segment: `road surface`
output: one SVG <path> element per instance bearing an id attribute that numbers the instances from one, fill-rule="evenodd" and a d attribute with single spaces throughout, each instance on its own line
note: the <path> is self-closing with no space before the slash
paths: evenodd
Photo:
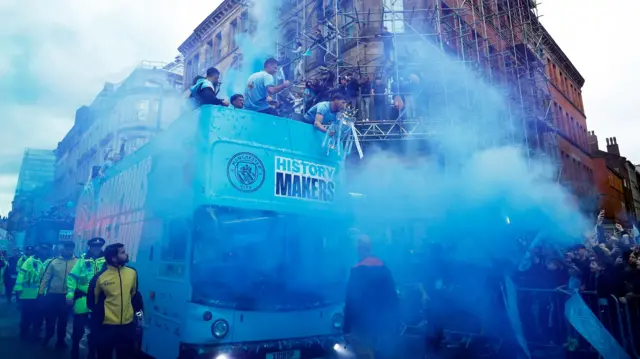
<path id="1" fill-rule="evenodd" d="M 3 296 L 0 300 L 0 358 L 14 359 L 56 359 L 60 358 L 69 359 L 69 354 L 68 350 L 62 351 L 58 351 L 53 348 L 55 340 L 52 340 L 48 347 L 42 347 L 40 342 L 20 340 L 18 336 L 19 312 L 15 304 L 11 305 L 7 304 Z M 70 346 L 70 341 L 71 321 L 68 326 L 67 343 Z"/>

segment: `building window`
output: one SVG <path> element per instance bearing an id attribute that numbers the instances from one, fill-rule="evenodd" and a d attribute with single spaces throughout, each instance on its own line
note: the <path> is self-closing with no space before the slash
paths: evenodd
<path id="1" fill-rule="evenodd" d="M 231 22 L 230 37 L 229 41 L 230 45 L 230 47 L 229 52 L 230 52 L 234 51 L 237 47 L 236 38 L 238 34 L 239 26 L 237 19 Z"/>
<path id="2" fill-rule="evenodd" d="M 213 59 L 214 65 L 218 63 L 222 57 L 222 32 L 218 32 L 216 36 L 215 37 L 213 47 Z"/>
<path id="3" fill-rule="evenodd" d="M 192 78 L 202 73 L 201 69 L 202 65 L 200 59 L 200 55 L 198 54 L 196 54 L 193 58 L 194 73 L 192 77 Z"/>
<path id="4" fill-rule="evenodd" d="M 138 102 L 137 107 L 137 119 L 140 121 L 145 121 L 148 119 L 149 111 L 149 100 L 143 100 Z"/>
<path id="5" fill-rule="evenodd" d="M 195 77 L 193 74 L 193 67 L 192 62 L 193 61 L 189 60 L 186 65 L 186 70 L 185 72 L 187 76 L 187 78 L 185 82 L 188 86 L 189 84 L 188 80 L 189 81 Z"/>
<path id="6" fill-rule="evenodd" d="M 214 66 L 213 47 L 213 40 L 211 40 L 207 42 L 204 53 L 205 63 L 205 68 L 208 68 Z"/>

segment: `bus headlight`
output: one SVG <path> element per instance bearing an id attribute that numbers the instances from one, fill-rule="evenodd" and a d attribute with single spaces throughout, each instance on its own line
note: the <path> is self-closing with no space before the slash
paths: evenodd
<path id="1" fill-rule="evenodd" d="M 344 322 L 344 318 L 342 314 L 338 313 L 337 313 L 333 315 L 332 320 L 332 325 L 334 329 L 342 329 Z"/>
<path id="2" fill-rule="evenodd" d="M 227 321 L 223 319 L 218 319 L 212 324 L 211 328 L 211 332 L 214 337 L 218 339 L 222 339 L 223 338 L 228 334 L 229 330 L 229 325 Z"/>

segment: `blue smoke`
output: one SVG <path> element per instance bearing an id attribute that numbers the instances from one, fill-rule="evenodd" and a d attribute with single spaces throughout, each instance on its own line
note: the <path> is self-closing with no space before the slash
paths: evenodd
<path id="1" fill-rule="evenodd" d="M 417 104 L 428 112 L 428 129 L 434 133 L 428 141 L 433 150 L 430 158 L 421 157 L 414 142 L 407 141 L 405 154 L 399 155 L 375 150 L 365 153 L 365 164 L 360 166 L 348 184 L 349 190 L 365 194 L 361 206 L 357 206 L 355 211 L 361 230 L 377 232 L 379 238 L 384 236 L 377 227 L 382 219 L 392 226 L 402 225 L 410 218 L 421 222 L 426 228 L 421 235 L 429 241 L 444 244 L 456 244 L 456 258 L 481 264 L 493 260 L 514 260 L 519 256 L 517 239 L 525 234 L 544 231 L 546 245 L 563 247 L 579 242 L 588 222 L 573 203 L 572 196 L 557 182 L 557 168 L 548 157 L 534 157 L 529 155 L 522 141 L 525 129 L 523 121 L 506 99 L 506 89 L 490 85 L 464 64 L 440 53 L 436 48 L 422 42 L 411 44 L 410 48 L 419 48 L 426 65 L 420 70 L 422 91 L 420 101 L 426 100 L 426 105 Z M 446 165 L 442 167 L 434 157 L 445 158 Z M 525 102 L 535 100 L 524 94 Z M 394 238 L 394 241 L 405 241 L 407 238 Z"/>
<path id="2" fill-rule="evenodd" d="M 534 157 L 524 142 L 526 126 L 512 103 L 507 102 L 506 89 L 489 84 L 461 62 L 440 54 L 428 44 L 421 43 L 410 46 L 421 49 L 425 65 L 419 73 L 423 90 L 420 104 L 427 113 L 428 129 L 434 133 L 426 142 L 431 149 L 430 157 L 419 154 L 419 142 L 404 141 L 405 150 L 402 155 L 374 148 L 366 151 L 364 163 L 352 172 L 346 185 L 349 190 L 364 195 L 354 204 L 353 211 L 357 228 L 372 237 L 375 252 L 392 269 L 398 285 L 433 280 L 454 283 L 459 288 L 447 293 L 446 299 L 431 303 L 431 311 L 443 313 L 450 330 L 480 333 L 509 339 L 514 344 L 522 341 L 522 333 L 512 312 L 505 309 L 504 278 L 513 276 L 527 249 L 518 240 L 538 238 L 538 243 L 560 254 L 560 249 L 580 242 L 589 222 L 579 211 L 572 196 L 557 180 L 558 169 L 551 157 Z M 525 101 L 534 101 L 525 94 Z"/>
<path id="3" fill-rule="evenodd" d="M 280 32 L 277 25 L 279 9 L 282 2 L 281 0 L 259 1 L 254 2 L 249 8 L 248 13 L 249 20 L 252 25 L 247 27 L 252 30 L 252 34 L 246 33 L 240 33 L 235 40 L 238 45 L 242 58 L 241 62 L 242 66 L 229 69 L 222 83 L 221 94 L 229 97 L 235 94 L 243 94 L 246 86 L 246 81 L 250 75 L 263 69 L 264 62 L 267 58 L 276 56 L 277 52 L 277 43 L 280 37 Z"/>

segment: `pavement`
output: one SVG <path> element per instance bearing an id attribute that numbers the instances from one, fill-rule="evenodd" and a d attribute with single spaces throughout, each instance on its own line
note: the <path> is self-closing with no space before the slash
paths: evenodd
<path id="1" fill-rule="evenodd" d="M 15 303 L 11 304 L 7 303 L 3 296 L 0 300 L 0 358 L 5 359 L 65 359 L 70 357 L 68 350 L 60 351 L 53 348 L 55 340 L 52 340 L 48 347 L 42 347 L 40 342 L 32 340 L 31 341 L 19 339 L 18 332 L 20 313 Z M 67 330 L 67 344 L 70 346 L 71 322 L 70 320 Z M 81 344 L 81 351 L 83 348 L 86 337 Z M 81 353 L 81 358 L 86 356 L 86 354 Z"/>

